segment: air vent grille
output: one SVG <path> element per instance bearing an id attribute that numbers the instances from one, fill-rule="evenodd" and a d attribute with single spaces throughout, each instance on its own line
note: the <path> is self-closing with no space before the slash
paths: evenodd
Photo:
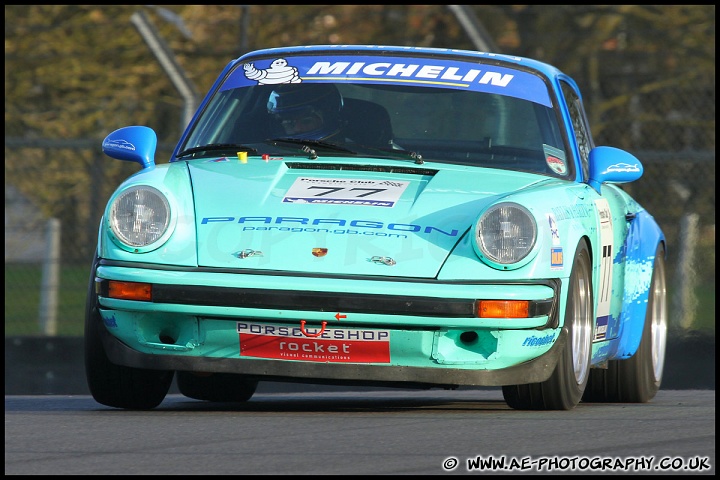
<path id="1" fill-rule="evenodd" d="M 415 175 L 430 176 L 434 176 L 438 171 L 434 169 L 420 168 L 397 166 L 372 165 L 350 164 L 308 163 L 310 162 L 286 162 L 287 168 L 294 169 L 317 170 L 332 170 L 355 171 L 363 171 Z"/>

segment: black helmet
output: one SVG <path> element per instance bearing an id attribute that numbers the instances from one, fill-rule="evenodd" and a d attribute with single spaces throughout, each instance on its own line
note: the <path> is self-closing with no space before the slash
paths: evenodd
<path id="1" fill-rule="evenodd" d="M 283 136 L 291 136 L 295 138 L 322 140 L 338 133 L 341 127 L 340 114 L 343 104 L 342 96 L 334 85 L 319 83 L 299 83 L 276 86 L 268 98 L 267 110 L 278 122 Z"/>

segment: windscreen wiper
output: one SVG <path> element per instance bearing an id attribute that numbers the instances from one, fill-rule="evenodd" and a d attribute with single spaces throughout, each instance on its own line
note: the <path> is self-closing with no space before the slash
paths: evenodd
<path id="1" fill-rule="evenodd" d="M 417 152 L 403 149 L 401 148 L 380 148 L 365 146 L 363 144 L 363 147 L 370 151 L 375 152 L 374 155 L 378 155 L 387 156 L 394 158 L 408 159 L 413 160 L 417 164 L 423 164 L 424 162 L 422 155 Z"/>
<path id="2" fill-rule="evenodd" d="M 257 149 L 241 144 L 236 144 L 225 143 L 221 144 L 210 144 L 188 148 L 178 154 L 177 158 L 183 157 L 200 152 L 206 152 L 229 151 L 233 152 L 242 151 L 250 153 L 257 153 Z"/>
<path id="3" fill-rule="evenodd" d="M 317 140 L 288 137 L 281 137 L 279 138 L 274 138 L 267 140 L 277 146 L 278 143 L 284 143 L 294 145 L 300 145 L 302 150 L 303 151 L 309 154 L 311 159 L 318 158 L 315 149 L 323 149 L 355 155 L 356 152 L 347 148 L 334 143 Z"/>

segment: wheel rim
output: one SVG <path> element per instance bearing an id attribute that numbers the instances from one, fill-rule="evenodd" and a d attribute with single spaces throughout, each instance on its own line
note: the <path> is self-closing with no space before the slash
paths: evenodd
<path id="1" fill-rule="evenodd" d="M 590 357 L 592 325 L 592 317 L 590 284 L 589 279 L 589 270 L 586 262 L 578 262 L 578 269 L 574 291 L 574 296 L 572 304 L 573 312 L 572 349 L 574 374 L 577 384 L 583 384 L 588 374 Z"/>
<path id="2" fill-rule="evenodd" d="M 666 289 L 665 269 L 663 261 L 657 261 L 655 267 L 652 289 L 650 293 L 652 295 L 651 328 L 651 344 L 653 371 L 655 381 L 660 381 L 663 371 L 667 337 L 667 312 Z"/>

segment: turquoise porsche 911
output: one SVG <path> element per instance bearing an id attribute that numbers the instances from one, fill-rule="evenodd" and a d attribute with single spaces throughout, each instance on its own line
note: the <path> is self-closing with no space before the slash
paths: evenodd
<path id="1" fill-rule="evenodd" d="M 117 187 L 103 212 L 88 290 L 85 327 L 86 378 L 93 397 L 99 404 L 124 409 L 152 409 L 164 402 L 174 378 L 180 393 L 190 398 L 210 402 L 247 402 L 261 381 L 416 388 L 500 387 L 507 405 L 518 410 L 570 410 L 581 402 L 648 402 L 656 395 L 662 379 L 667 335 L 665 236 L 655 220 L 622 186 L 642 176 L 643 163 L 632 154 L 611 146 L 595 146 L 577 82 L 552 66 L 531 59 L 464 50 L 407 47 L 334 45 L 275 48 L 250 52 L 230 62 L 220 74 L 167 159 L 156 159 L 157 136 L 149 126 L 127 126 L 111 132 L 101 144 L 106 156 L 139 164 L 138 171 Z"/>

